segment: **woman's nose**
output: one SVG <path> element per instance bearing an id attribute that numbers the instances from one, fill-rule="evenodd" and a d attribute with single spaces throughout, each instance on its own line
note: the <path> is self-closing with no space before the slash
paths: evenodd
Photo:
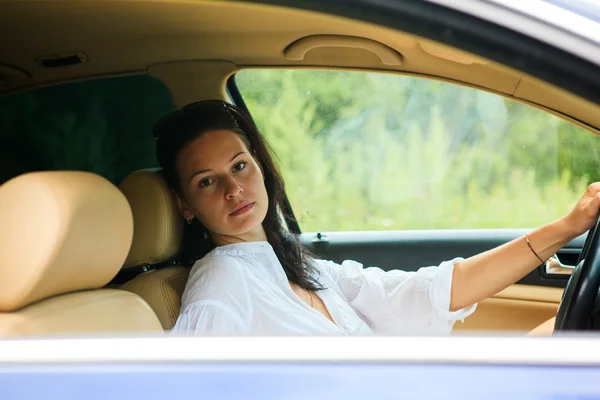
<path id="1" fill-rule="evenodd" d="M 239 184 L 235 179 L 231 178 L 227 180 L 226 185 L 226 198 L 230 199 L 242 193 L 243 191 L 242 187 Z"/>

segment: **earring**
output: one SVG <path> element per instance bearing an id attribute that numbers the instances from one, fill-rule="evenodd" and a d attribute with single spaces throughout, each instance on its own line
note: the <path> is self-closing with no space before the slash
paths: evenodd
<path id="1" fill-rule="evenodd" d="M 192 222 L 193 220 L 193 217 L 189 218 L 186 218 L 186 221 L 189 226 Z"/>

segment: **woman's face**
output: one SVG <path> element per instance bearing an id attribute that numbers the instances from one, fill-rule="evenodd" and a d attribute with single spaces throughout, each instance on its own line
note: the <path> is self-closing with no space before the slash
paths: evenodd
<path id="1" fill-rule="evenodd" d="M 267 240 L 262 225 L 268 209 L 268 197 L 264 183 L 262 170 L 238 134 L 228 130 L 217 130 L 204 133 L 184 147 L 177 156 L 176 165 L 181 185 L 181 192 L 177 197 L 180 212 L 185 219 L 197 218 L 209 231 L 216 245 L 246 241 Z"/>

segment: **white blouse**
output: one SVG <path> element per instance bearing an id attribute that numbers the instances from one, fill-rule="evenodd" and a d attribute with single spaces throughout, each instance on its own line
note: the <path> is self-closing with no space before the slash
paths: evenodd
<path id="1" fill-rule="evenodd" d="M 448 334 L 456 320 L 462 320 L 475 311 L 476 304 L 454 312 L 449 311 L 453 266 L 460 258 L 444 262 L 438 267 L 424 267 L 415 272 L 395 270 L 386 272 L 379 268 L 366 268 L 354 261 L 345 261 L 340 265 L 331 261 L 314 260 L 316 280 L 327 289 L 315 292 L 323 302 L 335 323 L 300 299 L 292 289 L 282 267 L 269 242 L 246 242 L 217 247 L 195 263 L 190 273 L 182 299 L 181 312 L 172 332 L 208 335 L 295 335 Z"/>

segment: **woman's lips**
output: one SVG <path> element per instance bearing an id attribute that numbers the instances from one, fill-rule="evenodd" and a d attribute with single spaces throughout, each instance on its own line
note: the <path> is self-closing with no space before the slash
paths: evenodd
<path id="1" fill-rule="evenodd" d="M 231 213 L 230 212 L 230 216 L 238 216 L 246 213 L 252 209 L 255 203 L 253 202 L 248 202 L 248 203 L 243 205 L 235 211 Z"/>

